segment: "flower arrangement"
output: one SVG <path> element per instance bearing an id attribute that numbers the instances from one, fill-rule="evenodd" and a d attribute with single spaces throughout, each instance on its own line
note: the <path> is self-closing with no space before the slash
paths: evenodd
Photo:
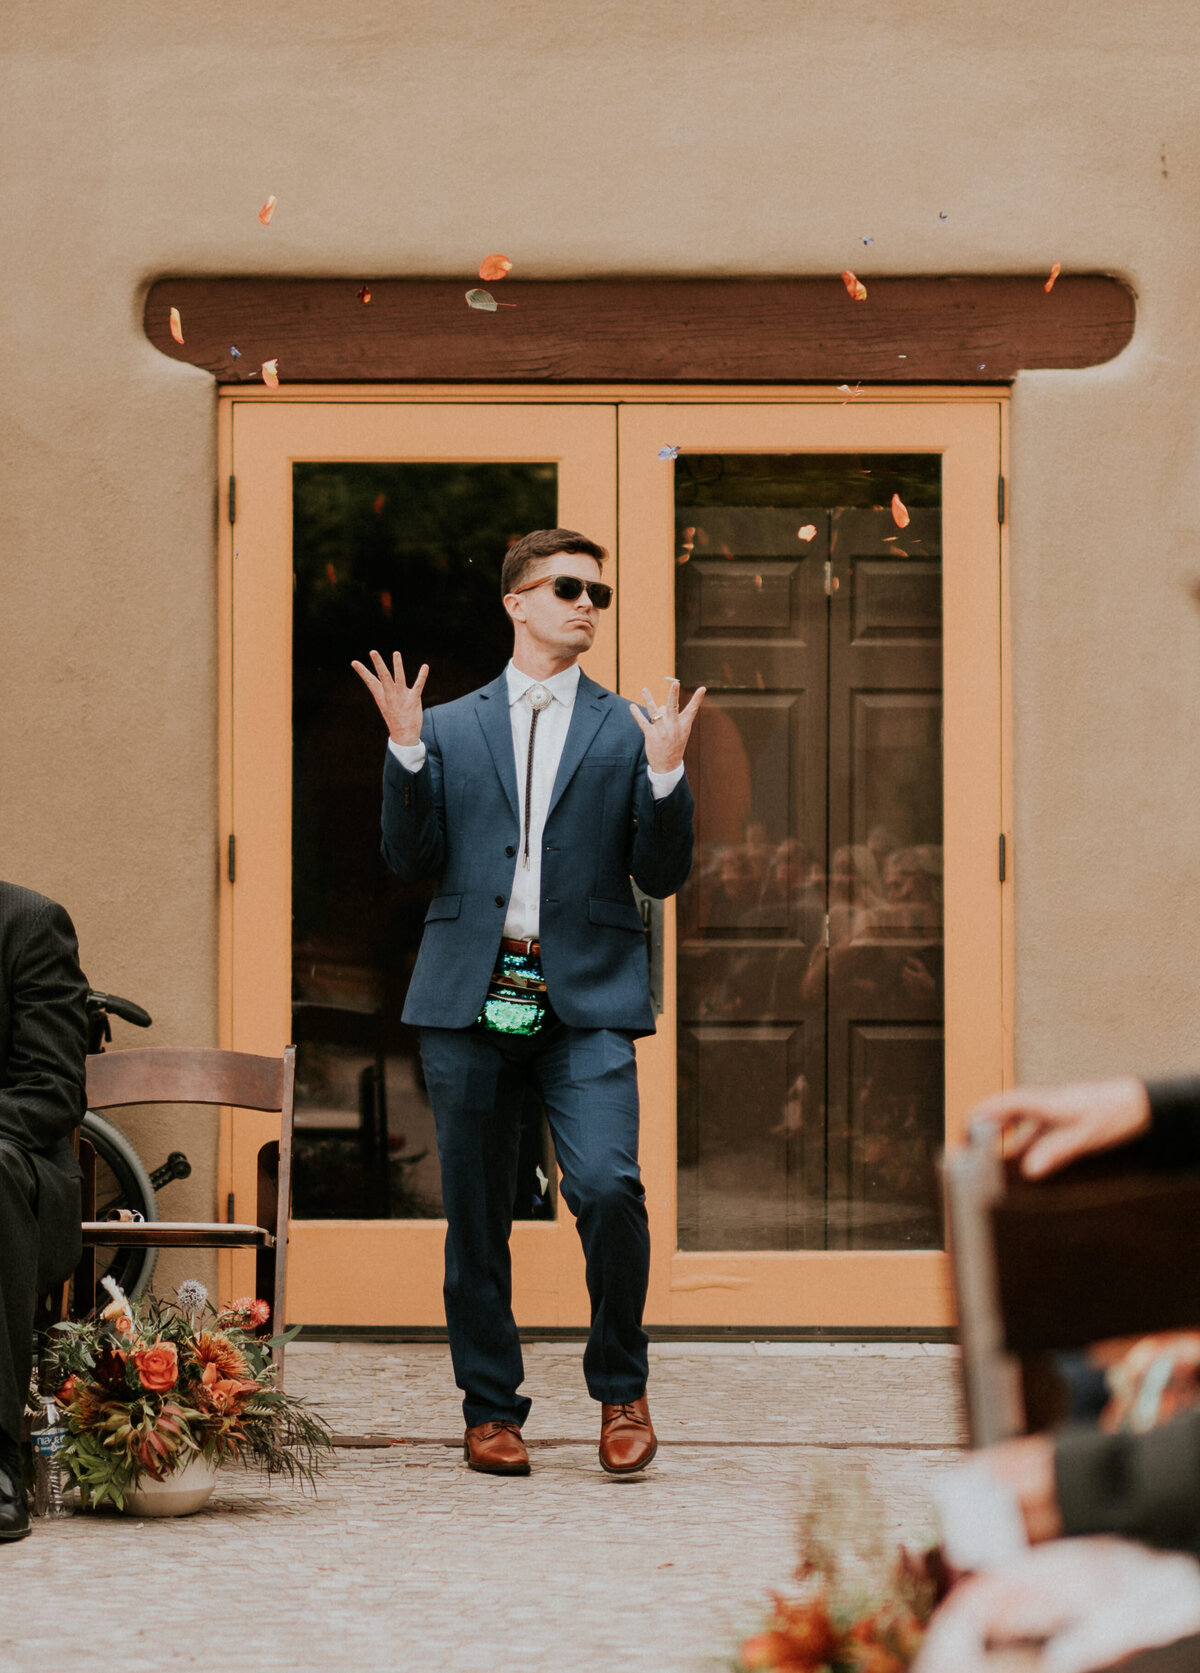
<path id="1" fill-rule="evenodd" d="M 296 1334 L 293 1330 L 269 1342 L 254 1334 L 271 1316 L 268 1303 L 247 1296 L 218 1311 L 210 1304 L 206 1287 L 192 1279 L 180 1286 L 174 1303 L 150 1297 L 131 1304 L 115 1283 L 103 1280 L 113 1300 L 95 1317 L 55 1325 L 46 1369 L 70 1428 L 62 1459 L 79 1485 L 85 1509 L 109 1501 L 124 1509 L 125 1495 L 145 1477 L 161 1482 L 199 1456 L 214 1464 L 238 1462 L 313 1484 L 332 1436 L 322 1418 L 274 1384 L 275 1368 L 268 1349 Z"/>
<path id="2" fill-rule="evenodd" d="M 882 1532 L 884 1517 L 869 1490 L 865 1475 L 843 1468 L 840 1481 L 830 1471 L 818 1472 L 809 1507 L 800 1520 L 801 1561 L 797 1570 L 798 1596 L 772 1595 L 772 1610 L 762 1630 L 745 1639 L 733 1664 L 738 1673 L 903 1673 L 915 1661 L 933 1610 L 948 1592 L 951 1576 L 936 1547 L 914 1556 L 903 1547 L 890 1546 Z"/>

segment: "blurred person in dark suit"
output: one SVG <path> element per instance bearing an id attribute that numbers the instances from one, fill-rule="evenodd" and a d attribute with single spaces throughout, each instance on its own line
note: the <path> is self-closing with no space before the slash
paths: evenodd
<path id="1" fill-rule="evenodd" d="M 79 1171 L 70 1139 L 85 1111 L 86 981 L 80 969 L 75 931 L 66 911 L 50 899 L 14 884 L 0 881 L 0 1543 L 22 1539 L 30 1530 L 21 1479 L 20 1444 L 24 1408 L 30 1380 L 36 1298 L 69 1276 L 79 1257 L 81 1213 Z"/>

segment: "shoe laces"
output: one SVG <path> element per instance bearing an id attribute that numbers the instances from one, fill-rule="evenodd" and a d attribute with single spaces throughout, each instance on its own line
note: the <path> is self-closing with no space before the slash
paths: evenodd
<path id="1" fill-rule="evenodd" d="M 649 1419 L 648 1414 L 638 1411 L 635 1402 L 622 1402 L 614 1405 L 604 1422 L 605 1426 L 622 1420 L 639 1426 L 649 1426 Z"/>
<path id="2" fill-rule="evenodd" d="M 520 1425 L 514 1420 L 492 1420 L 482 1427 L 482 1439 L 491 1439 L 503 1432 L 510 1432 L 520 1438 L 521 1432 Z"/>

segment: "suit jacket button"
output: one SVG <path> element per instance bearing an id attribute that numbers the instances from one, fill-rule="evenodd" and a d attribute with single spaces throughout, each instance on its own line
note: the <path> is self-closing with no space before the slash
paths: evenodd
<path id="1" fill-rule="evenodd" d="M 498 894 L 494 899 L 494 904 L 498 907 L 504 906 L 505 902 L 505 898 Z"/>
<path id="2" fill-rule="evenodd" d="M 514 845 L 506 845 L 504 852 L 506 857 L 514 857 L 516 851 Z"/>

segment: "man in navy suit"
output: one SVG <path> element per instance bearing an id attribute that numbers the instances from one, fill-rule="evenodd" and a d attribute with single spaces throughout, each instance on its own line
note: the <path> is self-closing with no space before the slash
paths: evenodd
<path id="1" fill-rule="evenodd" d="M 675 680 L 661 710 L 646 692 L 648 714 L 587 679 L 578 665 L 613 594 L 601 578 L 605 548 L 568 529 L 534 531 L 509 548 L 500 585 L 514 632 L 513 658 L 499 678 L 468 696 L 422 713 L 425 665 L 409 687 L 398 653 L 391 668 L 373 651 L 373 672 L 355 662 L 390 729 L 383 790 L 383 852 L 392 870 L 408 881 L 438 878 L 403 1015 L 420 1029 L 422 1063 L 435 1117 L 447 1222 L 445 1304 L 455 1375 L 464 1396 L 465 1458 L 473 1470 L 527 1475 L 530 1461 L 520 1433 L 531 1403 L 517 1392 L 525 1374 L 511 1304 L 510 1236 L 523 1098 L 531 1082 L 543 1100 L 569 1205 L 584 1247 L 592 1323 L 583 1365 L 588 1390 L 601 1405 L 600 1462 L 609 1473 L 629 1474 L 648 1465 L 657 1448 L 646 1399 L 647 1338 L 641 1324 L 650 1263 L 648 1225 L 638 1162 L 638 1107 L 634 1039 L 655 1030 L 643 929 L 629 880 L 659 899 L 678 891 L 691 866 L 693 801 L 682 757 L 704 688 L 681 711 Z"/>

